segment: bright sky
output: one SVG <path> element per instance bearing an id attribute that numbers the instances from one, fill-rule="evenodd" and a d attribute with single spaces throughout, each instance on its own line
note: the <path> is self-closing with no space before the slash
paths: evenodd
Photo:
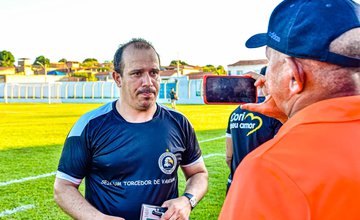
<path id="1" fill-rule="evenodd" d="M 183 0 L 179 1 L 169 0 L 0 0 L 1 29 L 0 40 L 0 50 L 9 50 L 16 58 L 30 58 L 33 62 L 37 56 L 43 55 L 55 63 L 62 58 L 81 62 L 87 58 L 96 58 L 100 63 L 106 60 L 111 61 L 118 45 L 124 43 L 134 37 L 141 37 L 153 43 L 160 55 L 163 65 L 168 65 L 171 60 L 180 59 L 190 64 L 203 66 L 209 64 L 226 66 L 240 60 L 265 58 L 264 48 L 254 49 L 247 49 L 244 45 L 246 40 L 254 34 L 266 31 L 269 17 L 273 8 L 282 0 Z"/>

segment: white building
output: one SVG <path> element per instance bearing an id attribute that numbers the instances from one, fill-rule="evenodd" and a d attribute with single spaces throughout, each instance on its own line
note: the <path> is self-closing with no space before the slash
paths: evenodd
<path id="1" fill-rule="evenodd" d="M 257 60 L 241 60 L 233 64 L 228 65 L 227 67 L 228 71 L 228 75 L 241 75 L 246 73 L 247 72 L 251 71 L 260 72 L 261 68 L 268 64 L 268 60 L 266 59 L 261 59 Z"/>
<path id="2" fill-rule="evenodd" d="M 34 75 L 34 71 L 32 69 L 32 65 L 29 58 L 19 58 L 18 61 L 18 65 L 17 70 L 18 68 L 17 72 L 21 72 L 25 75 Z"/>

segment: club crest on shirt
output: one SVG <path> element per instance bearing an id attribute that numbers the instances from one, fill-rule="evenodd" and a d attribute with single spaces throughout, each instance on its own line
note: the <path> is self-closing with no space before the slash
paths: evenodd
<path id="1" fill-rule="evenodd" d="M 174 171 L 177 165 L 177 160 L 175 155 L 167 150 L 167 152 L 164 152 L 159 158 L 158 163 L 159 167 L 163 173 L 168 174 L 172 174 Z"/>

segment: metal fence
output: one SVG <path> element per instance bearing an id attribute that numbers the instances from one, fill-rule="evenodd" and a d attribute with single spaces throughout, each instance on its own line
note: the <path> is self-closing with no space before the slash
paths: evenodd
<path id="1" fill-rule="evenodd" d="M 0 101 L 7 103 L 10 102 L 46 102 L 51 103 L 55 102 L 59 103 L 66 102 L 107 102 L 119 98 L 119 90 L 114 82 L 57 82 L 53 83 L 0 83 Z M 158 100 L 159 103 L 166 103 L 170 101 L 170 91 L 172 87 L 177 91 L 179 98 L 178 103 L 183 104 L 203 104 L 202 97 L 202 80 L 194 80 L 180 79 L 175 82 L 163 82 L 160 84 L 160 88 Z"/>

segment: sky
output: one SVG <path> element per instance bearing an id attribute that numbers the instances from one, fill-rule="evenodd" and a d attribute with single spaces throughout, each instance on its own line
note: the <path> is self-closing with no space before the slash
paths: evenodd
<path id="1" fill-rule="evenodd" d="M 44 55 L 52 62 L 56 62 L 63 58 L 68 60 L 81 62 L 87 58 L 95 58 L 100 62 L 111 61 L 116 50 L 120 44 L 125 43 L 132 38 L 141 37 L 151 42 L 160 54 L 162 65 L 168 65 L 173 60 L 180 59 L 192 65 L 204 66 L 209 64 L 226 66 L 241 60 L 265 58 L 265 48 L 247 49 L 244 45 L 246 40 L 254 34 L 266 32 L 269 17 L 273 9 L 282 0 L 183 0 L 179 1 L 167 0 L 0 0 L 1 29 L 0 40 L 0 51 L 5 50 L 10 51 L 14 56 L 16 61 L 20 58 L 30 58 L 32 62 L 40 55 Z"/>

